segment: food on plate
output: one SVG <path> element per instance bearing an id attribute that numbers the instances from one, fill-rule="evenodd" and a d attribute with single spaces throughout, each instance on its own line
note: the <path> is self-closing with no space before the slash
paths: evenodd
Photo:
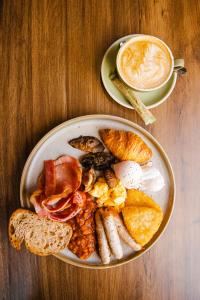
<path id="1" fill-rule="evenodd" d="M 115 161 L 116 160 L 114 156 L 111 154 L 107 152 L 99 152 L 97 153 L 90 153 L 83 156 L 82 156 L 81 160 L 80 160 L 83 167 L 87 169 L 92 167 L 96 170 L 104 170 L 109 168 Z"/>
<path id="2" fill-rule="evenodd" d="M 142 174 L 143 174 L 141 166 L 139 164 L 132 161 L 123 161 L 113 165 L 113 168 L 117 177 L 127 189 L 135 188 L 136 189 L 140 187 L 142 178 Z"/>
<path id="3" fill-rule="evenodd" d="M 123 252 L 120 240 L 120 238 L 135 251 L 139 251 L 142 249 L 141 245 L 137 244 L 130 235 L 125 227 L 121 218 L 119 214 L 112 208 L 101 208 L 96 211 L 95 216 L 96 230 L 98 243 L 99 253 L 103 264 L 107 264 L 110 262 L 110 258 L 111 252 L 115 257 L 119 259 L 123 257 Z"/>
<path id="4" fill-rule="evenodd" d="M 87 259 L 95 252 L 98 241 L 98 252 L 103 264 L 109 264 L 111 260 L 111 255 L 120 260 L 123 256 L 121 241 L 127 244 L 135 251 L 140 251 L 147 244 L 157 231 L 163 219 L 163 213 L 161 208 L 154 200 L 138 189 L 156 192 L 162 189 L 164 185 L 164 180 L 159 170 L 153 167 L 151 162 L 152 152 L 142 139 L 134 133 L 121 130 L 107 129 L 100 129 L 100 136 L 107 147 L 107 151 L 100 140 L 92 136 L 83 136 L 70 140 L 69 144 L 75 148 L 88 153 L 78 159 L 71 156 L 65 155 L 53 160 L 45 160 L 42 171 L 37 180 L 37 187 L 30 197 L 30 202 L 34 207 L 37 214 L 27 210 L 19 209 L 11 215 L 9 226 L 9 234 L 12 246 L 19 250 L 23 241 L 30 251 L 39 255 L 47 255 L 56 253 L 66 248 L 66 247 L 81 259 Z"/>
<path id="5" fill-rule="evenodd" d="M 153 167 L 147 165 L 142 167 L 143 174 L 142 177 L 141 189 L 144 191 L 148 190 L 148 191 L 152 192 L 156 192 L 161 191 L 165 184 L 164 179 L 160 172 L 157 168 Z"/>
<path id="6" fill-rule="evenodd" d="M 46 199 L 44 197 L 43 191 L 39 191 L 37 190 L 31 195 L 30 200 L 34 207 L 36 212 L 40 216 L 47 217 L 50 219 L 62 222 L 66 222 L 68 220 L 72 218 L 77 214 L 79 213 L 84 204 L 85 200 L 85 196 L 84 192 L 77 191 L 68 197 L 63 198 L 59 199 L 53 203 L 51 203 L 51 205 L 46 203 Z M 36 194 L 38 193 L 39 195 Z"/>
<path id="7" fill-rule="evenodd" d="M 142 184 L 141 188 L 143 191 L 147 191 L 148 190 L 150 192 L 156 192 L 161 191 L 165 184 L 164 181 L 164 179 L 160 173 L 159 174 L 157 177 L 147 180 L 143 181 Z"/>
<path id="8" fill-rule="evenodd" d="M 95 153 L 104 151 L 104 147 L 105 148 L 101 141 L 95 137 L 91 136 L 81 136 L 77 138 L 75 138 L 69 141 L 69 144 L 73 147 L 86 152 L 90 152 Z"/>
<path id="9" fill-rule="evenodd" d="M 86 197 L 84 193 L 79 191 L 75 191 L 70 199 L 68 199 L 69 203 L 69 206 L 66 208 L 62 210 L 62 207 L 59 211 L 52 213 L 51 210 L 48 216 L 50 219 L 62 222 L 67 222 L 65 221 L 69 220 L 74 217 L 80 212 L 83 207 L 85 203 Z M 59 200 L 62 201 L 62 200 L 63 199 Z"/>
<path id="10" fill-rule="evenodd" d="M 121 161 L 127 160 L 131 160 L 141 164 L 143 164 L 150 160 L 152 156 L 152 152 L 151 150 L 140 137 L 132 132 L 128 131 L 119 130 L 111 129 L 102 129 L 100 130 L 99 131 L 100 135 L 104 143 L 110 152 Z"/>
<path id="11" fill-rule="evenodd" d="M 143 246 L 147 244 L 158 230 L 161 224 L 163 218 L 163 214 L 162 211 L 159 211 L 153 208 L 140 206 L 130 206 L 122 208 L 122 211 L 124 222 L 129 232 L 134 240 L 138 243 Z"/>
<path id="12" fill-rule="evenodd" d="M 129 232 L 135 241 L 143 246 L 148 243 L 153 236 L 157 231 L 162 221 L 163 217 L 163 213 L 161 207 L 150 197 L 143 192 L 133 189 L 127 191 L 127 198 L 125 203 L 125 207 L 122 209 L 123 219 L 124 217 L 124 222 Z"/>
<path id="13" fill-rule="evenodd" d="M 37 214 L 25 209 L 17 209 L 10 217 L 8 230 L 9 232 L 9 237 L 11 244 L 15 249 L 20 250 L 23 242 L 24 242 L 27 249 L 31 252 L 38 255 L 44 256 L 53 254 L 57 253 L 67 247 L 68 244 L 72 235 L 72 230 L 71 226 L 65 223 L 61 223 L 52 221 L 46 218 L 40 217 Z"/>
<path id="14" fill-rule="evenodd" d="M 113 254 L 117 259 L 121 259 L 123 256 L 123 252 L 118 233 L 113 216 L 109 213 L 109 209 L 108 211 L 106 210 L 100 209 L 100 212 L 103 218 L 103 222 L 106 233 L 106 235 L 108 239 L 111 250 Z"/>
<path id="15" fill-rule="evenodd" d="M 120 181 L 119 181 L 117 185 L 113 188 L 109 189 L 108 194 L 108 198 L 104 203 L 104 205 L 112 206 L 124 204 L 127 194 L 126 190 Z M 103 202 L 103 195 L 100 200 L 99 198 L 99 204 L 102 200 Z"/>
<path id="16" fill-rule="evenodd" d="M 89 191 L 89 194 L 92 196 L 96 198 L 99 198 L 108 192 L 109 188 L 108 184 L 107 184 L 105 179 L 103 178 L 105 177 L 99 177 L 95 183 L 92 190 Z"/>
<path id="17" fill-rule="evenodd" d="M 111 254 L 107 239 L 103 224 L 99 210 L 97 210 L 95 214 L 96 233 L 97 234 L 98 246 L 99 254 L 103 264 L 109 264 L 110 262 L 110 258 Z"/>
<path id="18" fill-rule="evenodd" d="M 34 206 L 37 213 L 41 216 L 49 218 L 49 219 L 61 222 L 68 222 L 71 226 L 73 230 L 73 234 L 68 247 L 72 252 L 82 259 L 87 259 L 95 250 L 95 237 L 94 212 L 96 206 L 91 196 L 90 196 L 85 192 L 79 190 L 81 182 L 85 184 L 85 188 L 88 190 L 95 180 L 96 176 L 94 170 L 89 170 L 87 174 L 88 178 L 85 177 L 83 181 L 82 180 L 82 169 L 77 159 L 66 156 L 53 161 L 45 161 L 44 164 L 43 176 L 44 180 L 42 182 L 40 175 L 38 188 L 31 196 L 30 201 Z M 58 194 L 50 194 L 58 192 Z"/>
<path id="19" fill-rule="evenodd" d="M 41 217 L 47 217 L 48 213 L 42 206 L 42 202 L 45 198 L 44 190 L 40 188 L 39 189 L 39 185 L 37 189 L 37 190 L 32 193 L 29 202 L 30 200 L 30 202 L 34 207 L 36 213 Z"/>
<path id="20" fill-rule="evenodd" d="M 110 188 L 115 188 L 117 185 L 119 181 L 116 176 L 112 169 L 110 167 L 108 170 L 107 168 L 104 172 L 104 175 L 107 183 Z"/>
<path id="21" fill-rule="evenodd" d="M 79 162 L 76 158 L 66 155 L 62 156 L 55 160 L 46 160 L 44 163 L 44 174 L 45 184 L 44 188 L 45 192 L 45 196 L 49 198 L 49 200 L 54 200 L 58 195 L 67 196 L 72 192 L 78 189 L 81 183 L 82 174 L 82 170 L 81 166 Z"/>
<path id="22" fill-rule="evenodd" d="M 86 192 L 90 191 L 93 187 L 96 180 L 96 174 L 94 169 L 92 168 L 88 169 L 90 170 L 84 170 L 82 178 L 82 183 L 84 186 L 84 191 Z"/>
<path id="23" fill-rule="evenodd" d="M 125 202 L 125 206 L 136 206 L 153 208 L 159 211 L 162 211 L 161 207 L 149 196 L 147 195 L 143 192 L 138 190 L 132 189 L 127 191 L 127 197 Z"/>
<path id="24" fill-rule="evenodd" d="M 139 188 L 144 191 L 147 190 L 150 192 L 157 192 L 161 190 L 164 186 L 164 179 L 159 170 L 149 165 L 147 166 L 145 165 L 141 167 L 138 163 L 131 161 L 123 161 L 113 165 L 113 168 L 115 172 L 117 178 L 121 180 L 122 184 L 128 189 L 137 189 Z"/>
<path id="25" fill-rule="evenodd" d="M 68 248 L 81 259 L 87 259 L 95 250 L 95 246 L 96 242 L 95 237 L 95 232 L 94 213 L 96 206 L 92 198 L 92 197 L 87 194 L 86 195 L 86 201 L 84 207 L 82 207 L 81 211 L 73 218 L 68 221 L 68 223 L 72 226 L 73 232 L 72 237 L 69 243 Z"/>
<path id="26" fill-rule="evenodd" d="M 115 223 L 116 224 L 118 233 L 121 239 L 127 244 L 135 251 L 140 251 L 142 248 L 140 244 L 136 243 L 130 235 L 123 223 L 122 219 L 120 218 L 119 214 L 113 211 L 112 213 Z"/>
<path id="27" fill-rule="evenodd" d="M 34 207 L 36 212 L 41 216 L 45 216 L 53 220 L 64 222 L 72 218 L 78 213 L 84 205 L 85 199 L 85 195 L 83 192 L 77 191 L 80 186 L 81 182 L 82 174 L 82 169 L 78 160 L 70 156 L 62 156 L 55 160 L 49 160 L 44 162 L 43 178 L 43 187 L 41 184 L 42 180 L 40 174 L 38 190 L 34 191 L 30 198 L 30 201 Z"/>
<path id="28" fill-rule="evenodd" d="M 103 177 L 100 177 L 96 182 L 94 185 L 93 189 L 90 191 L 89 190 L 89 194 L 98 199 L 96 200 L 98 207 L 107 206 L 116 206 L 116 207 L 121 205 L 123 208 L 123 205 L 125 201 L 127 195 L 126 190 L 120 181 L 118 181 L 118 185 L 113 188 L 109 188 L 109 187 L 106 181 Z"/>

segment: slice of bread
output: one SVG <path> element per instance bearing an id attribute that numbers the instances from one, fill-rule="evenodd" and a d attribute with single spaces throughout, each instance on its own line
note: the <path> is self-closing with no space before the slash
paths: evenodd
<path id="1" fill-rule="evenodd" d="M 26 248 L 31 252 L 38 255 L 44 256 L 53 254 L 57 253 L 67 247 L 68 244 L 72 235 L 72 229 L 70 225 L 50 220 L 46 218 L 39 217 L 37 214 L 25 209 L 17 209 L 11 216 L 9 222 L 9 227 L 8 229 L 9 233 L 9 237 L 11 244 L 15 249 L 20 250 L 22 243 L 25 242 Z"/>

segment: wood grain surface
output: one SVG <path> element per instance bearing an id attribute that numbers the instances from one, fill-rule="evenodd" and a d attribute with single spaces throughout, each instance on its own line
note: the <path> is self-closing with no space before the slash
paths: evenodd
<path id="1" fill-rule="evenodd" d="M 0 299 L 78 299 L 82 300 L 93 299 L 114 299 L 173 300 L 200 299 L 200 257 L 199 253 L 200 241 L 200 160 L 198 156 L 200 152 L 200 90 L 199 86 L 200 60 L 200 2 L 196 0 L 172 0 L 120 1 L 102 0 L 98 1 L 56 0 L 47 1 L 43 0 L 6 0 L 0 2 L 0 38 L 1 42 L 0 61 L 0 199 Z M 64 263 L 53 257 L 41 258 L 30 254 L 24 250 L 18 253 L 10 247 L 7 234 L 7 225 L 9 216 L 13 210 L 19 207 L 19 187 L 21 173 L 28 154 L 39 139 L 53 127 L 68 119 L 85 114 L 102 113 L 115 115 L 126 118 L 143 126 L 142 122 L 134 112 L 119 106 L 109 97 L 103 88 L 100 78 L 100 66 L 103 55 L 108 46 L 118 38 L 131 33 L 144 33 L 156 35 L 164 40 L 172 49 L 175 57 L 184 57 L 188 71 L 187 75 L 179 78 L 174 92 L 164 104 L 153 110 L 158 122 L 147 128 L 163 146 L 170 158 L 175 171 L 177 190 L 175 210 L 168 229 L 157 244 L 146 254 L 136 261 L 117 268 L 106 270 L 84 270 Z"/>

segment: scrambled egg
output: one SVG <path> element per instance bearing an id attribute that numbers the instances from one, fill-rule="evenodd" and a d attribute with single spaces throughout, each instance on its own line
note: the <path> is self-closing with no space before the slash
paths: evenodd
<path id="1" fill-rule="evenodd" d="M 98 198 L 102 196 L 108 192 L 109 188 L 104 178 L 99 178 L 94 185 L 92 190 L 90 190 L 89 194 L 94 197 Z"/>
<path id="2" fill-rule="evenodd" d="M 125 187 L 122 184 L 120 180 L 115 188 L 109 188 L 104 178 L 99 178 L 96 183 L 95 182 L 93 189 L 88 193 L 91 195 L 97 198 L 97 204 L 99 207 L 106 206 L 114 206 L 119 209 L 120 209 L 124 207 L 124 203 L 127 195 Z"/>

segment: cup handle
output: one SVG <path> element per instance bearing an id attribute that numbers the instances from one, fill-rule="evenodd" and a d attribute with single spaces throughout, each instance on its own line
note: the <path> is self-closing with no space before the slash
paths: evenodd
<path id="1" fill-rule="evenodd" d="M 174 72 L 175 72 L 181 75 L 181 74 L 185 74 L 187 71 L 187 70 L 184 66 L 184 59 L 174 59 Z"/>

